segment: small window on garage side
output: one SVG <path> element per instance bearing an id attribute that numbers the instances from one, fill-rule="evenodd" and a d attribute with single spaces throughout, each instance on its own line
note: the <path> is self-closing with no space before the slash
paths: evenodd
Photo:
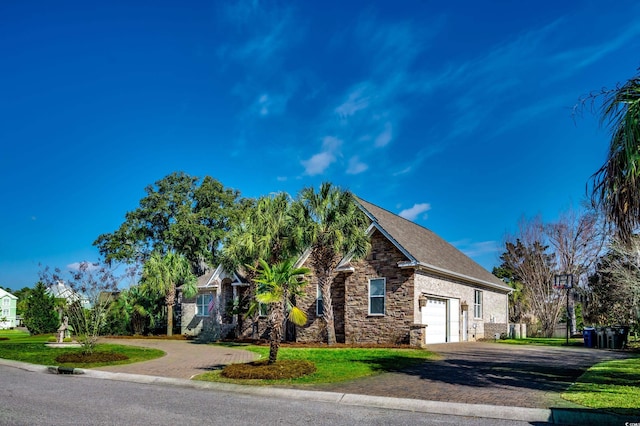
<path id="1" fill-rule="evenodd" d="M 323 316 L 324 309 L 323 304 L 323 299 L 321 289 L 319 284 L 317 287 L 316 308 L 316 313 L 317 317 L 319 317 Z"/>
<path id="2" fill-rule="evenodd" d="M 482 308 L 483 298 L 482 291 L 478 290 L 474 290 L 474 318 L 482 318 Z"/>
<path id="3" fill-rule="evenodd" d="M 385 295 L 386 279 L 384 278 L 369 279 L 369 315 L 385 315 Z"/>

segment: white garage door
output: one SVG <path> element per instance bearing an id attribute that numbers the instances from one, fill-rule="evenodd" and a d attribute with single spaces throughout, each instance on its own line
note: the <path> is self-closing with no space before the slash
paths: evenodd
<path id="1" fill-rule="evenodd" d="M 422 308 L 422 323 L 427 325 L 426 330 L 426 343 L 443 343 L 447 341 L 447 301 L 443 299 L 428 298 L 426 306 Z"/>

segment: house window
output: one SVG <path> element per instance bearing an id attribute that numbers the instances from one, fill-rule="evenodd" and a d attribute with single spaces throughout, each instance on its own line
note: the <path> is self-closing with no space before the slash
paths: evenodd
<path id="1" fill-rule="evenodd" d="M 385 296 L 386 278 L 377 278 L 375 279 L 369 279 L 369 315 L 385 315 Z"/>
<path id="2" fill-rule="evenodd" d="M 321 289 L 319 284 L 317 287 L 316 309 L 316 315 L 319 317 L 323 315 L 324 310 L 323 303 L 323 299 Z"/>
<path id="3" fill-rule="evenodd" d="M 477 318 L 482 318 L 482 291 L 478 290 L 474 290 L 474 317 Z"/>
<path id="4" fill-rule="evenodd" d="M 268 315 L 268 304 L 258 302 L 258 309 L 259 317 L 267 317 Z"/>
<path id="5" fill-rule="evenodd" d="M 209 293 L 210 294 L 198 294 L 196 300 L 197 311 L 196 316 L 210 316 L 210 312 L 214 306 L 214 301 L 213 294 Z"/>
<path id="6" fill-rule="evenodd" d="M 3 316 L 9 316 L 9 309 L 4 309 L 3 312 Z"/>
<path id="7" fill-rule="evenodd" d="M 10 305 L 9 304 L 9 300 L 8 298 L 4 298 L 3 300 L 3 304 L 6 306 Z"/>

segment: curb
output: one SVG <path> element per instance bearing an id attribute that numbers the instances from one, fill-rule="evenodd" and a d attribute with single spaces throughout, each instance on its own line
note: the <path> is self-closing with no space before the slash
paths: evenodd
<path id="1" fill-rule="evenodd" d="M 209 382 L 125 373 L 116 373 L 98 370 L 38 365 L 0 358 L 0 364 L 31 372 L 76 375 L 104 380 L 123 381 L 143 384 L 168 385 L 199 389 L 206 389 L 250 395 L 314 401 L 366 407 L 390 409 L 425 413 L 451 415 L 467 417 L 488 418 L 529 422 L 575 425 L 591 424 L 608 425 L 623 425 L 630 422 L 640 422 L 640 416 L 625 417 L 613 414 L 586 409 L 564 409 L 560 408 L 544 409 L 521 407 L 457 403 L 404 398 L 399 398 L 319 391 L 266 387 L 257 387 L 225 383 Z"/>

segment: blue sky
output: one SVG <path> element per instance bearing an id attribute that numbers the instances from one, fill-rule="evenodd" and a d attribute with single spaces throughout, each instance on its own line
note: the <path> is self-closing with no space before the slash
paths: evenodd
<path id="1" fill-rule="evenodd" d="M 634 1 L 527 2 L 427 1 L 360 2 L 158 1 L 63 2 L 28 1 L 0 2 L 0 148 L 0 236 L 0 285 L 16 288 L 35 284 L 40 264 L 63 267 L 99 256 L 92 243 L 99 234 L 115 230 L 144 195 L 144 187 L 179 169 L 197 177 L 209 175 L 250 198 L 282 190 L 295 195 L 302 188 L 329 180 L 384 208 L 403 215 L 437 233 L 489 269 L 498 263 L 504 233 L 514 229 L 519 218 L 540 213 L 547 222 L 583 199 L 588 178 L 604 161 L 609 135 L 590 111 L 572 118 L 572 108 L 580 97 L 631 78 L 640 66 L 640 4 Z"/>

